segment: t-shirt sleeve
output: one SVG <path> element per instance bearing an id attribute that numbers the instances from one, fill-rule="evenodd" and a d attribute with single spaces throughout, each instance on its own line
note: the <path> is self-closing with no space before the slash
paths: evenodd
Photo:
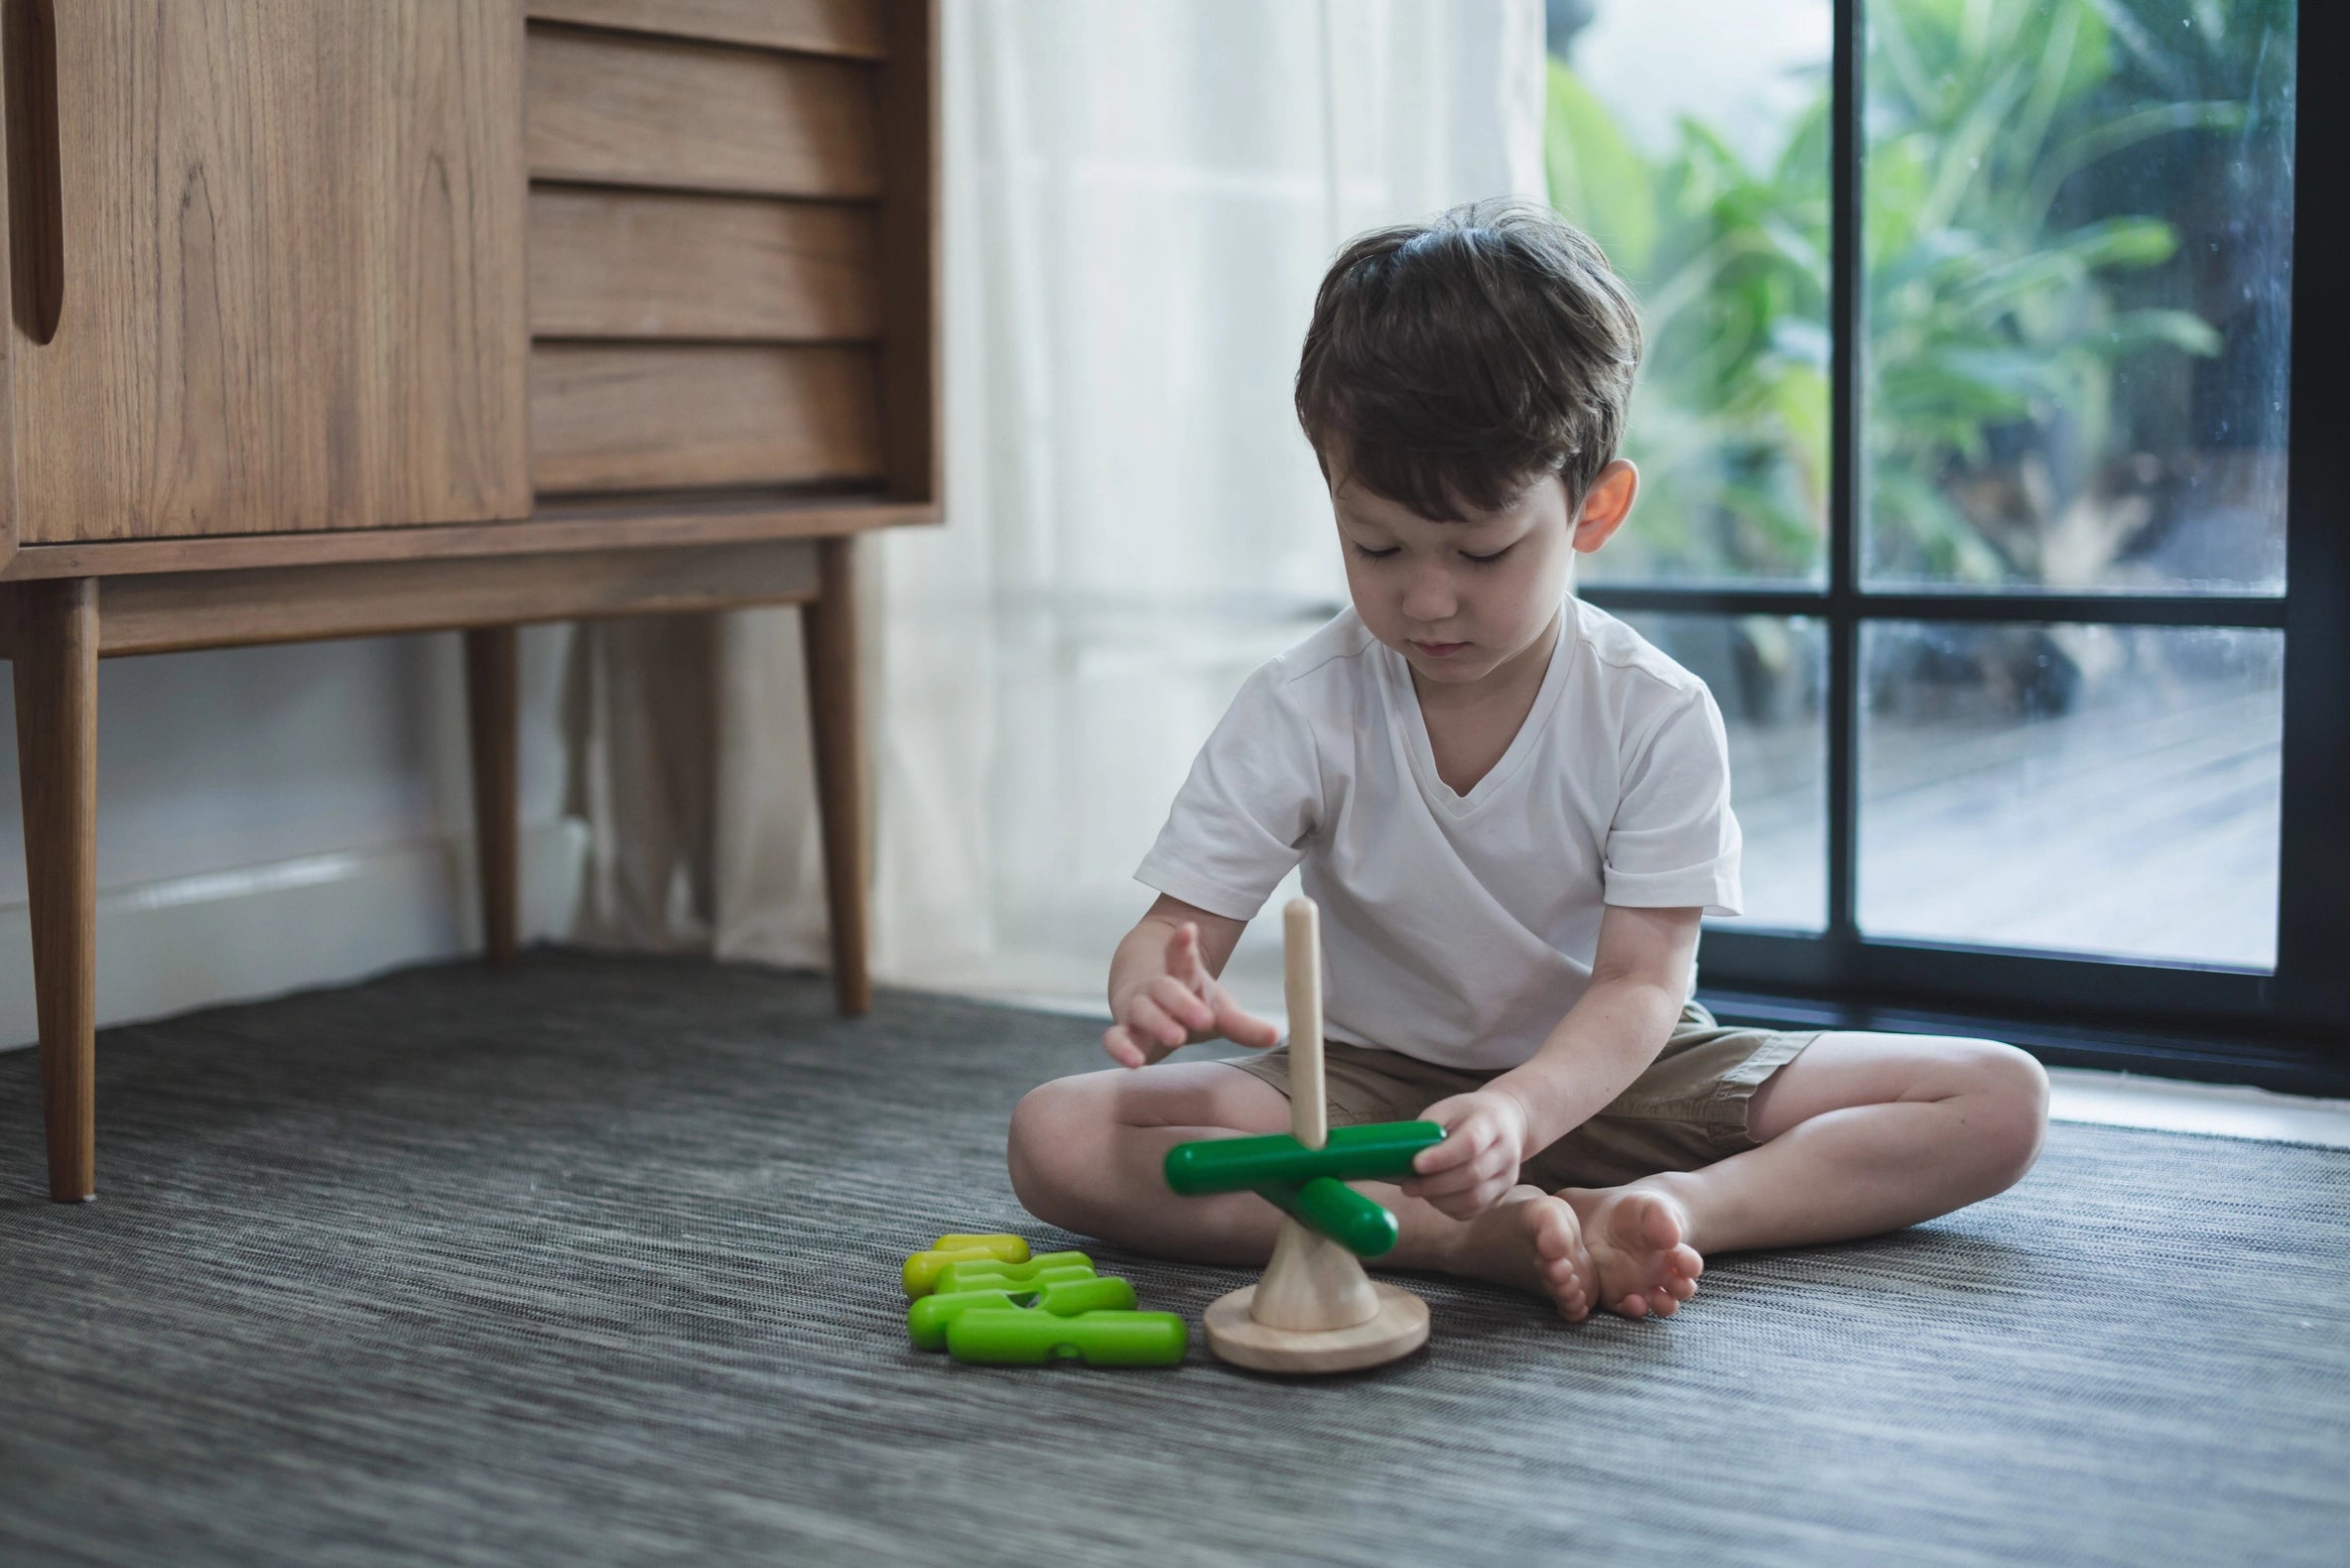
<path id="1" fill-rule="evenodd" d="M 1214 913 L 1241 921 L 1254 917 L 1277 884 L 1299 860 L 1321 814 L 1321 778 L 1310 720 L 1288 694 L 1284 667 L 1277 659 L 1253 672 L 1199 752 L 1156 841 L 1134 873 L 1143 884 Z"/>
<path id="2" fill-rule="evenodd" d="M 1727 739 L 1720 714 L 1709 692 L 1701 687 L 1669 709 L 1631 751 L 1605 852 L 1605 902 L 1619 906 L 1656 908 L 1702 906 L 1708 915 L 1737 915 L 1742 908 L 1741 865 L 1742 834 L 1731 807 Z"/>

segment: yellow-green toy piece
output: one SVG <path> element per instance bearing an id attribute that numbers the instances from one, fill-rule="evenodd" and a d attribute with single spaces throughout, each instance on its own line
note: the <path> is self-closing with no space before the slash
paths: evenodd
<path id="1" fill-rule="evenodd" d="M 1077 1250 L 1036 1254 L 1024 1262 L 1009 1262 L 985 1257 L 951 1263 L 941 1270 L 933 1283 L 932 1292 L 943 1293 L 979 1289 L 999 1289 L 1015 1292 L 1034 1291 L 1057 1280 L 1093 1278 L 1095 1273 L 1091 1257 Z"/>
<path id="2" fill-rule="evenodd" d="M 1031 1256 L 1026 1240 L 1009 1234 L 983 1235 L 951 1234 L 940 1237 L 931 1248 L 908 1256 L 903 1266 L 903 1283 L 907 1296 L 918 1298 L 935 1291 L 940 1271 L 955 1262 L 990 1259 L 1012 1263 L 1024 1262 Z"/>
<path id="3" fill-rule="evenodd" d="M 950 1325 L 966 1312 L 977 1309 L 1028 1310 L 1066 1318 L 1093 1311 L 1135 1309 L 1137 1299 L 1130 1283 L 1116 1277 L 1079 1277 L 1053 1280 L 1034 1290 L 978 1289 L 934 1294 L 914 1301 L 908 1311 L 908 1332 L 915 1347 L 929 1352 L 947 1348 Z"/>

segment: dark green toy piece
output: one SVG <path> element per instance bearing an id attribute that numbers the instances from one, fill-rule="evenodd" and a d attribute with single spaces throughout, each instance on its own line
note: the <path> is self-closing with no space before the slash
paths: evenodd
<path id="1" fill-rule="evenodd" d="M 1165 1367 L 1180 1364 L 1188 1347 L 1188 1327 L 1176 1313 L 1103 1310 L 1063 1317 L 1030 1309 L 973 1309 L 962 1312 L 947 1326 L 947 1350 L 955 1359 L 968 1363 L 1008 1366 L 1041 1366 L 1060 1360 L 1076 1361 L 1090 1367 Z"/>
<path id="2" fill-rule="evenodd" d="M 1131 1283 L 1116 1277 L 1078 1277 L 1054 1280 L 1033 1291 L 1014 1292 L 1006 1289 L 975 1289 L 946 1294 L 933 1294 L 913 1302 L 908 1313 L 908 1333 L 915 1347 L 927 1351 L 941 1351 L 947 1347 L 950 1326 L 965 1313 L 974 1309 L 1026 1310 L 1066 1318 L 1093 1311 L 1132 1310 L 1137 1302 Z"/>
<path id="3" fill-rule="evenodd" d="M 1325 1147 L 1310 1150 L 1287 1134 L 1188 1141 L 1173 1146 L 1164 1158 L 1166 1184 L 1177 1194 L 1196 1195 L 1281 1186 L 1300 1187 L 1323 1176 L 1341 1181 L 1408 1176 L 1415 1154 L 1444 1140 L 1444 1129 L 1429 1120 L 1365 1124 L 1331 1129 Z"/>
<path id="4" fill-rule="evenodd" d="M 1273 1185 L 1255 1189 L 1261 1196 L 1303 1224 L 1363 1257 L 1375 1257 L 1392 1249 L 1399 1238 L 1399 1225 L 1394 1215 L 1376 1202 L 1334 1178 L 1320 1177 L 1297 1187 Z"/>
<path id="5" fill-rule="evenodd" d="M 1095 1278 L 1092 1260 L 1088 1255 L 1075 1250 L 1036 1254 L 1023 1263 L 1011 1263 L 987 1257 L 948 1264 L 937 1276 L 933 1293 L 942 1294 L 980 1289 L 1033 1291 L 1057 1280 Z"/>

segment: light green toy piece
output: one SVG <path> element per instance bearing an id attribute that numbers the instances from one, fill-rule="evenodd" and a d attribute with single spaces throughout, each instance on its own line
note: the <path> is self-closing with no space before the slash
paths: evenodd
<path id="1" fill-rule="evenodd" d="M 927 1352 L 946 1349 L 950 1326 L 966 1312 L 977 1309 L 1027 1310 L 1066 1318 L 1093 1311 L 1135 1309 L 1137 1299 L 1129 1281 L 1113 1277 L 1055 1279 L 1037 1290 L 1015 1292 L 1002 1289 L 979 1289 L 929 1295 L 912 1303 L 908 1313 L 908 1332 L 914 1346 Z"/>
<path id="2" fill-rule="evenodd" d="M 1009 1234 L 976 1235 L 949 1234 L 940 1237 L 930 1249 L 908 1256 L 903 1266 L 903 1283 L 907 1296 L 917 1299 L 933 1292 L 939 1272 L 955 1262 L 989 1258 L 1014 1263 L 1025 1261 L 1031 1255 L 1025 1239 Z"/>
<path id="3" fill-rule="evenodd" d="M 966 1310 L 947 1327 L 947 1350 L 959 1362 L 1003 1366 L 1041 1366 L 1065 1359 L 1093 1367 L 1165 1367 L 1180 1364 L 1188 1347 L 1188 1327 L 1179 1315 L 1167 1312 L 1096 1311 L 1065 1317 L 1029 1309 L 982 1309 Z"/>
<path id="4" fill-rule="evenodd" d="M 932 1287 L 935 1293 L 995 1289 L 1014 1292 L 1035 1291 L 1057 1280 L 1096 1278 L 1091 1257 L 1077 1250 L 1036 1254 L 1023 1262 L 1014 1263 L 990 1258 L 979 1258 L 952 1263 L 940 1271 Z"/>

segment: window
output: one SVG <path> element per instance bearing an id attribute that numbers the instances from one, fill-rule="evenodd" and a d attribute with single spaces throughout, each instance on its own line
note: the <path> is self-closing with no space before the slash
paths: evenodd
<path id="1" fill-rule="evenodd" d="M 2342 401 L 2315 373 L 2346 313 L 2293 278 L 2331 212 L 2295 212 L 2293 175 L 2344 142 L 2339 108 L 2297 102 L 2295 58 L 2341 58 L 2343 22 L 2272 0 L 1553 0 L 1547 133 L 1552 201 L 1600 240 L 1641 298 L 1650 343 L 1627 444 L 1644 481 L 1632 528 L 1592 563 L 1581 589 L 1709 680 L 1731 723 L 1738 802 L 1749 845 L 1749 914 L 1708 934 L 1708 987 L 1856 1010 L 1894 1004 L 2226 1040 L 2234 1069 L 2302 1084 L 2342 1081 L 2350 1062 L 2307 1043 L 2350 1020 L 2350 743 L 2333 691 L 2350 675 L 2350 556 L 2323 521 L 2341 515 L 2341 457 L 2320 446 Z"/>

